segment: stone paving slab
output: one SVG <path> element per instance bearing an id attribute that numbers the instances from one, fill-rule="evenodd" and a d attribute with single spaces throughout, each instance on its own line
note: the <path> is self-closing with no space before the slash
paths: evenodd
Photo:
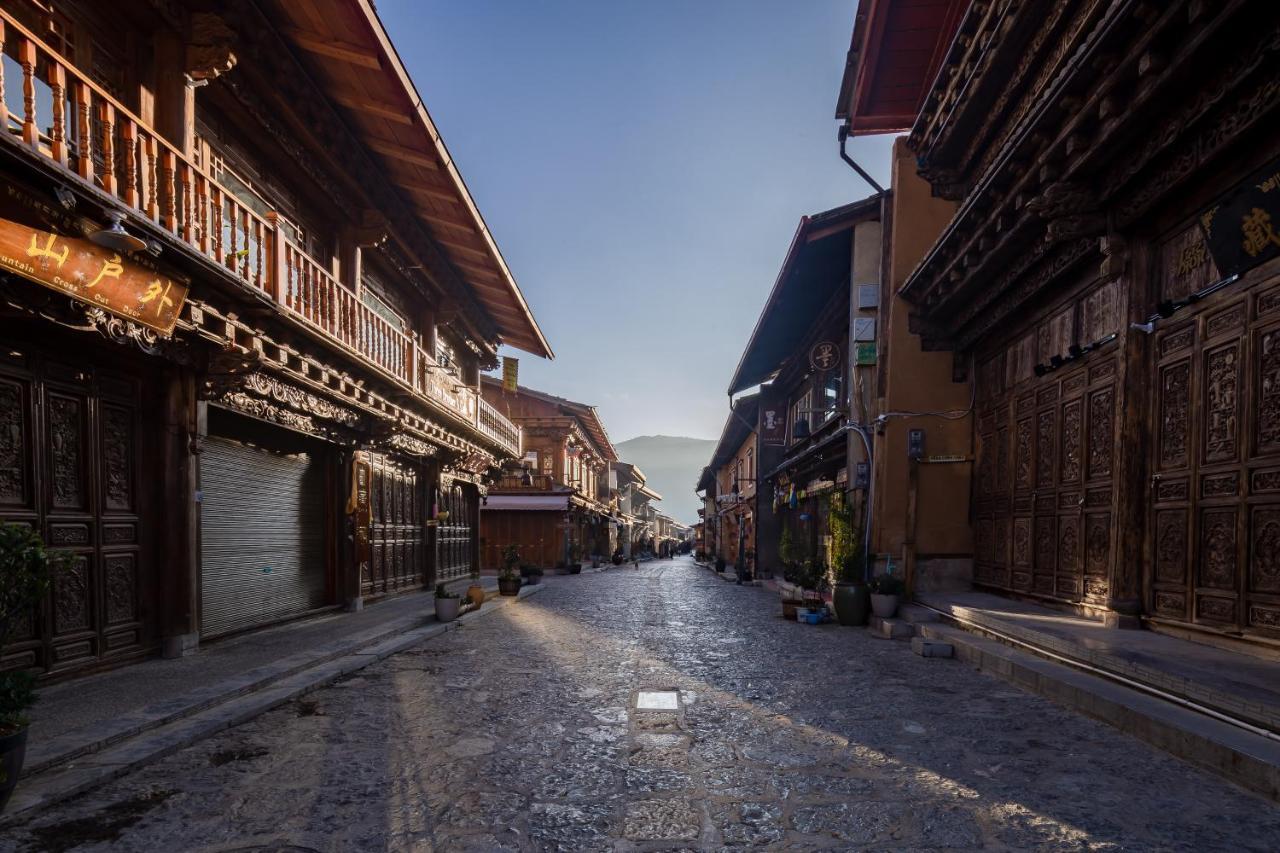
<path id="1" fill-rule="evenodd" d="M 232 690 L 192 712 L 172 719 L 145 721 L 140 714 L 138 731 L 87 754 L 81 760 L 50 767 L 24 777 L 0 820 L 0 826 L 6 825 L 225 730 L 388 657 L 407 650 L 490 613 L 513 600 L 527 598 L 545 588 L 540 584 L 522 587 L 518 596 L 489 599 L 480 609 L 467 612 L 451 623 L 432 622 L 383 640 L 380 632 L 365 632 L 359 636 L 378 640 L 369 645 L 347 649 L 341 657 L 321 658 L 308 668 L 277 672 L 276 677 L 258 680 L 245 690 Z M 201 691 L 202 697 L 217 688 Z"/>
<path id="2" fill-rule="evenodd" d="M 751 847 L 792 851 L 845 850 L 1256 851 L 1274 853 L 1280 818 L 1276 805 L 1105 724 L 968 666 L 914 656 L 907 644 L 878 641 L 866 630 L 783 621 L 775 592 L 724 584 L 683 560 L 649 563 L 640 571 L 610 572 L 548 585 L 536 598 L 402 651 L 0 831 L 0 853 L 41 850 L 350 851 L 726 851 Z M 677 690 L 678 709 L 643 711 L 635 706 L 639 691 Z"/>

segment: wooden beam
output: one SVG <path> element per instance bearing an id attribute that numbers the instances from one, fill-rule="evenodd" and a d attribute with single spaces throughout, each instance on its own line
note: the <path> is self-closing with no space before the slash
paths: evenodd
<path id="1" fill-rule="evenodd" d="M 445 246 L 451 249 L 467 253 L 481 258 L 485 260 L 491 260 L 491 255 L 487 250 L 479 249 L 459 242 L 455 240 L 450 240 L 439 237 L 435 237 L 436 241 Z"/>
<path id="2" fill-rule="evenodd" d="M 334 39 L 299 28 L 286 26 L 281 28 L 282 34 L 306 51 L 374 70 L 382 70 L 377 50 Z"/>
<path id="3" fill-rule="evenodd" d="M 488 279 L 499 282 L 504 282 L 503 278 L 489 268 L 480 266 L 471 262 L 457 259 L 451 259 L 455 265 L 463 269 L 471 271 L 475 274 Z"/>
<path id="4" fill-rule="evenodd" d="M 408 163 L 436 171 L 440 168 L 435 158 L 418 150 L 389 141 L 373 138 L 367 138 L 364 143 L 371 149 L 386 156 Z"/>
<path id="5" fill-rule="evenodd" d="M 358 112 L 366 113 L 410 127 L 413 123 L 410 110 L 385 103 L 346 93 L 334 93 L 329 96 L 337 103 Z"/>

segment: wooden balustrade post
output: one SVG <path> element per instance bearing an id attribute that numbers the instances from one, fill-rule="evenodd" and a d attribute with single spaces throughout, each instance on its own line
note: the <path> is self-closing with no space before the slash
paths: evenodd
<path id="1" fill-rule="evenodd" d="M 195 216 L 198 224 L 197 243 L 199 249 L 203 254 L 208 254 L 210 248 L 209 239 L 208 191 L 207 178 L 201 172 L 196 172 L 195 205 L 196 209 Z"/>
<path id="2" fill-rule="evenodd" d="M 287 265 L 285 239 L 279 224 L 279 215 L 277 211 L 271 210 L 266 213 L 270 236 L 269 243 L 270 253 L 267 271 L 266 291 L 278 304 L 286 304 L 285 296 L 288 272 Z"/>
<path id="3" fill-rule="evenodd" d="M 121 140 L 123 148 L 124 180 L 123 198 L 129 207 L 140 208 L 140 203 L 137 161 L 138 131 L 137 124 L 131 119 L 125 117 L 121 127 Z"/>
<path id="4" fill-rule="evenodd" d="M 163 192 L 162 207 L 162 221 L 165 228 L 173 233 L 177 233 L 176 198 L 176 183 L 175 179 L 176 167 L 176 158 L 174 153 L 169 147 L 164 147 L 162 158 L 162 188 Z"/>
<path id="5" fill-rule="evenodd" d="M 417 378 L 419 367 L 419 348 L 416 335 L 408 338 L 408 358 L 407 381 L 411 388 L 418 391 Z"/>
<path id="6" fill-rule="evenodd" d="M 99 104 L 99 119 L 101 126 L 101 139 L 100 150 L 103 164 L 102 169 L 101 182 L 103 190 L 111 195 L 116 195 L 118 191 L 118 185 L 115 164 L 115 143 L 114 139 L 115 123 L 115 107 L 110 103 L 102 100 Z"/>
<path id="7" fill-rule="evenodd" d="M 59 163 L 65 165 L 67 161 L 66 126 L 66 105 L 65 70 L 61 64 L 51 60 L 49 67 L 49 80 L 53 113 L 50 137 L 52 158 Z"/>
<path id="8" fill-rule="evenodd" d="M 84 180 L 90 183 L 94 183 L 95 169 L 92 155 L 93 145 L 91 115 L 91 91 L 84 81 L 76 81 L 74 88 L 76 118 L 77 174 Z"/>
<path id="9" fill-rule="evenodd" d="M 214 238 L 214 245 L 213 258 L 219 263 L 224 263 L 224 248 L 223 230 L 224 203 L 221 189 L 216 184 L 211 186 L 210 201 L 212 212 L 212 227 Z"/>
<path id="10" fill-rule="evenodd" d="M 38 146 L 39 138 L 36 115 L 35 92 L 35 69 L 37 58 L 36 44 L 24 36 L 20 41 L 18 53 L 19 62 L 23 71 L 23 112 L 22 135 L 24 142 L 33 147 Z"/>

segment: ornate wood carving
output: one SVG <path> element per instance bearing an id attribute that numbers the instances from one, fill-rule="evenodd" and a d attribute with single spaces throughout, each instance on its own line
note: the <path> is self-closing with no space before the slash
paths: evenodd
<path id="1" fill-rule="evenodd" d="M 1234 343 L 1209 352 L 1205 359 L 1205 425 L 1204 456 L 1205 462 L 1219 462 L 1232 461 L 1237 458 L 1239 369 L 1238 344 Z"/>
<path id="2" fill-rule="evenodd" d="M 1029 489 L 1032 485 L 1031 465 L 1032 461 L 1032 423 L 1030 419 L 1019 420 L 1016 427 L 1015 476 L 1015 488 L 1022 489 Z"/>
<path id="3" fill-rule="evenodd" d="M 27 471 L 27 451 L 25 397 L 22 386 L 16 382 L 0 379 L 0 504 L 23 505 L 27 504 L 27 485 L 29 478 Z"/>
<path id="4" fill-rule="evenodd" d="M 1237 560 L 1237 509 L 1205 509 L 1202 514 L 1200 559 L 1199 564 L 1199 586 L 1224 590 L 1233 590 L 1236 584 Z"/>
<path id="5" fill-rule="evenodd" d="M 1187 558 L 1187 522 L 1185 510 L 1168 510 L 1157 513 L 1156 522 L 1156 557 L 1155 576 L 1158 581 L 1169 583 L 1182 583 L 1186 580 Z"/>
<path id="6" fill-rule="evenodd" d="M 1107 387 L 1091 394 L 1089 398 L 1089 438 L 1088 474 L 1091 479 L 1111 476 L 1113 468 L 1115 417 L 1115 388 Z"/>
<path id="7" fill-rule="evenodd" d="M 1180 361 L 1160 369 L 1161 384 L 1159 430 L 1159 458 L 1162 468 L 1184 468 L 1188 461 L 1187 452 L 1188 446 L 1190 391 L 1190 361 Z"/>
<path id="8" fill-rule="evenodd" d="M 118 624 L 133 621 L 136 616 L 137 578 L 135 557 L 131 554 L 117 554 L 104 557 L 105 597 L 107 624 Z"/>
<path id="9" fill-rule="evenodd" d="M 85 506 L 82 455 L 82 405 L 78 399 L 52 394 L 49 399 L 48 409 L 50 444 L 52 456 L 52 501 L 55 508 L 78 509 Z"/>
<path id="10" fill-rule="evenodd" d="M 1272 329 L 1258 336 L 1257 370 L 1256 435 L 1256 451 L 1261 454 L 1280 452 L 1280 331 Z"/>
<path id="11" fill-rule="evenodd" d="M 1063 484 L 1077 482 L 1081 475 L 1081 439 L 1082 426 L 1081 403 L 1078 399 L 1063 405 L 1061 467 L 1060 479 Z"/>
<path id="12" fill-rule="evenodd" d="M 1252 542 L 1250 548 L 1250 588 L 1256 592 L 1276 594 L 1280 592 L 1280 508 L 1272 507 L 1256 508 L 1253 513 L 1251 527 Z"/>
<path id="13" fill-rule="evenodd" d="M 90 591 L 88 558 L 79 554 L 56 574 L 53 582 L 54 624 L 56 633 L 61 634 L 90 627 L 89 612 L 89 599 Z"/>
<path id="14" fill-rule="evenodd" d="M 1056 454 L 1055 413 L 1052 409 L 1039 413 L 1037 420 L 1036 453 L 1036 487 L 1048 487 L 1053 485 Z"/>
<path id="15" fill-rule="evenodd" d="M 129 410 L 105 403 L 102 408 L 104 425 L 103 440 L 104 499 L 108 510 L 126 511 L 133 509 L 133 465 L 134 427 L 132 414 Z"/>

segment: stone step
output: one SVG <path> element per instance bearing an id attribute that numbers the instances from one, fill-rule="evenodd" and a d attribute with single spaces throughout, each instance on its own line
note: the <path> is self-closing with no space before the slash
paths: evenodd
<path id="1" fill-rule="evenodd" d="M 939 614 L 928 608 L 917 605 L 902 605 L 899 610 L 899 617 L 911 624 L 934 623 L 939 621 Z"/>
<path id="2" fill-rule="evenodd" d="M 915 627 L 904 620 L 897 618 L 884 618 L 872 615 L 869 622 L 869 628 L 874 636 L 890 639 L 903 639 L 912 637 L 915 633 Z"/>
<path id="3" fill-rule="evenodd" d="M 911 639 L 912 651 L 917 655 L 928 658 L 952 658 L 954 654 L 954 646 L 949 643 L 933 640 L 920 636 L 916 636 Z"/>
<path id="4" fill-rule="evenodd" d="M 1237 725 L 1106 678 L 1040 657 L 978 634 L 944 624 L 927 624 L 919 626 L 922 639 L 953 646 L 955 657 L 1085 715 L 1094 717 L 1181 759 L 1280 803 L 1280 742 Z"/>

